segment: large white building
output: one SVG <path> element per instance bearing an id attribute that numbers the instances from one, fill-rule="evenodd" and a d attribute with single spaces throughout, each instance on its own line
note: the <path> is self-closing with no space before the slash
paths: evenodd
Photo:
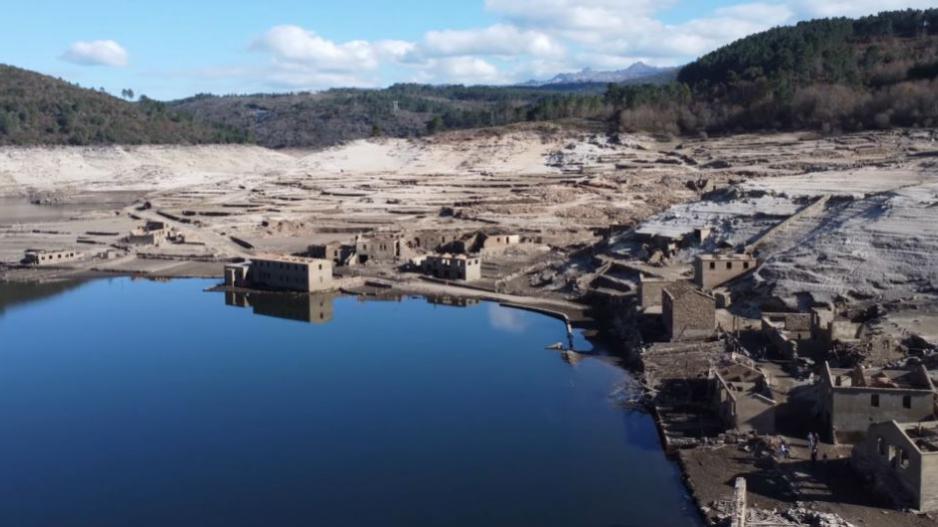
<path id="1" fill-rule="evenodd" d="M 252 258 L 248 275 L 249 282 L 253 285 L 268 288 L 309 292 L 330 290 L 334 288 L 333 279 L 333 261 L 326 259 L 304 258 L 289 256 L 265 255 Z"/>

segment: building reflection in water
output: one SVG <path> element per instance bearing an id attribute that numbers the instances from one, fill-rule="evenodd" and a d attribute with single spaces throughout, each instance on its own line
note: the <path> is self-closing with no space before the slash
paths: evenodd
<path id="1" fill-rule="evenodd" d="M 476 298 L 471 298 L 448 296 L 426 296 L 426 301 L 431 304 L 458 307 L 467 307 L 480 304 L 480 300 Z"/>
<path id="2" fill-rule="evenodd" d="M 225 291 L 225 305 L 244 308 L 251 308 L 254 314 L 316 324 L 324 324 L 330 322 L 333 317 L 333 300 L 339 295 L 335 293 L 315 293 L 307 295 L 285 294 L 250 292 L 251 293 Z"/>

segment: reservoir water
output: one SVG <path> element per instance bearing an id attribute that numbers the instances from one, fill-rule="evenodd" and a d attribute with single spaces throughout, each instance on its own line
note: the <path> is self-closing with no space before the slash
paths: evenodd
<path id="1" fill-rule="evenodd" d="M 164 283 L 118 278 L 55 288 L 0 284 L 0 525 L 15 526 L 277 526 L 312 525 L 335 526 L 674 526 L 699 525 L 675 465 L 663 455 L 651 416 L 622 407 L 615 396 L 632 378 L 605 356 L 568 360 L 545 346 L 565 339 L 565 324 L 552 318 L 486 303 L 457 307 L 417 298 L 364 302 L 352 297 L 314 297 L 278 302 L 276 296 L 245 296 L 203 292 L 215 282 L 189 279 Z M 577 348 L 591 346 L 578 336 Z"/>

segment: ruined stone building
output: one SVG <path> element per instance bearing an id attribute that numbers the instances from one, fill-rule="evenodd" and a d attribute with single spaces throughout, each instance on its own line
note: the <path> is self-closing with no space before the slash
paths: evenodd
<path id="1" fill-rule="evenodd" d="M 251 264 L 246 262 L 245 263 L 227 264 L 224 268 L 224 282 L 227 287 L 250 287 L 249 276 Z"/>
<path id="2" fill-rule="evenodd" d="M 704 254 L 697 257 L 694 262 L 694 283 L 702 289 L 709 290 L 724 284 L 756 269 L 758 261 L 750 254 Z"/>
<path id="3" fill-rule="evenodd" d="M 647 311 L 652 308 L 660 308 L 662 300 L 662 293 L 663 289 L 671 285 L 675 284 L 675 280 L 668 280 L 663 278 L 653 277 L 642 274 L 639 278 L 639 289 L 638 293 L 641 307 Z"/>
<path id="4" fill-rule="evenodd" d="M 353 257 L 355 254 L 355 246 L 336 241 L 322 244 L 313 244 L 308 246 L 306 254 L 311 258 L 332 260 L 335 265 L 348 265 L 353 263 Z"/>
<path id="5" fill-rule="evenodd" d="M 894 420 L 903 423 L 918 422 L 933 419 L 935 415 L 935 390 L 926 368 L 920 365 L 903 370 L 867 370 L 858 365 L 852 369 L 833 369 L 825 362 L 820 381 L 820 417 L 831 439 L 836 441 L 855 442 L 863 437 L 870 425 Z"/>
<path id="6" fill-rule="evenodd" d="M 697 289 L 687 282 L 676 282 L 662 289 L 662 317 L 667 333 L 668 339 L 672 341 L 705 338 L 712 336 L 715 329 L 715 301 L 713 297 Z"/>
<path id="7" fill-rule="evenodd" d="M 726 428 L 744 432 L 753 431 L 760 434 L 776 434 L 776 406 L 769 379 L 762 371 L 745 364 L 735 362 L 711 370 L 713 401 L 714 408 Z"/>
<path id="8" fill-rule="evenodd" d="M 44 266 L 51 266 L 63 264 L 78 260 L 84 256 L 82 252 L 70 249 L 54 251 L 35 249 L 27 249 L 24 254 L 23 263 L 27 265 Z"/>
<path id="9" fill-rule="evenodd" d="M 479 253 L 483 255 L 489 255 L 500 254 L 510 247 L 520 244 L 522 240 L 521 236 L 517 234 L 494 234 L 490 235 L 485 235 L 480 248 Z"/>
<path id="10" fill-rule="evenodd" d="M 460 240 L 463 236 L 461 232 L 445 231 L 428 230 L 416 232 L 413 236 L 411 243 L 413 248 L 427 252 L 434 252 L 446 248 L 451 244 Z"/>
<path id="11" fill-rule="evenodd" d="M 455 249 L 459 252 L 470 254 L 479 254 L 485 256 L 492 256 L 504 253 L 510 247 L 521 243 L 521 236 L 516 234 L 478 232 L 471 235 L 458 242 L 460 245 Z"/>
<path id="12" fill-rule="evenodd" d="M 332 260 L 304 258 L 288 256 L 259 256 L 252 259 L 250 267 L 249 280 L 252 286 L 306 292 L 334 290 L 333 275 L 333 265 Z"/>
<path id="13" fill-rule="evenodd" d="M 649 254 L 649 258 L 655 260 L 672 257 L 680 248 L 688 246 L 691 238 L 689 234 L 683 230 L 663 230 L 657 226 L 653 229 L 649 229 L 643 226 L 636 230 L 634 235 L 636 240 L 641 243 Z"/>
<path id="14" fill-rule="evenodd" d="M 472 257 L 464 255 L 450 255 L 429 255 L 424 258 L 421 265 L 421 270 L 426 274 L 442 279 L 469 281 L 473 281 L 481 279 L 481 259 L 477 257 Z"/>
<path id="15" fill-rule="evenodd" d="M 660 306 L 662 298 L 662 290 L 667 286 L 673 284 L 673 281 L 663 279 L 654 277 L 649 277 L 645 275 L 640 275 L 639 280 L 638 295 L 640 307 L 645 310 Z"/>
<path id="16" fill-rule="evenodd" d="M 157 221 L 148 221 L 142 226 L 134 229 L 122 240 L 129 245 L 145 245 L 159 246 L 164 242 L 175 237 L 176 233 L 174 229 L 163 222 Z"/>
<path id="17" fill-rule="evenodd" d="M 777 313 L 765 312 L 761 318 L 761 328 L 763 333 L 777 352 L 786 358 L 792 359 L 814 343 L 815 338 L 814 333 L 815 324 L 813 313 L 793 313 L 781 312 Z"/>
<path id="18" fill-rule="evenodd" d="M 363 263 L 379 261 L 389 262 L 405 260 L 416 254 L 401 232 L 388 232 L 386 233 L 375 233 L 369 236 L 360 236 L 356 238 L 355 251 L 359 263 Z"/>
<path id="19" fill-rule="evenodd" d="M 925 512 L 938 510 L 938 422 L 918 423 L 900 423 L 894 420 L 870 425 L 863 441 L 854 446 L 850 463 L 876 490 L 890 498 L 900 507 L 908 507 Z"/>

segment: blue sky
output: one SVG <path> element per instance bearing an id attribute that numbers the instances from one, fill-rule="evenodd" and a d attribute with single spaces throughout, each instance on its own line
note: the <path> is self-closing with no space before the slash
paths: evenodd
<path id="1" fill-rule="evenodd" d="M 347 1 L 293 0 L 239 1 L 203 0 L 162 0 L 158 2 L 37 0 L 32 2 L 8 2 L 4 9 L 4 31 L 0 33 L 0 62 L 48 73 L 85 86 L 102 87 L 115 94 L 125 87 L 158 99 L 184 97 L 198 92 L 231 93 L 317 90 L 335 86 L 383 86 L 396 82 L 499 84 L 517 82 L 585 68 L 615 69 L 639 60 L 658 65 L 678 65 L 740 37 L 778 25 L 821 16 L 858 16 L 886 9 L 938 7 L 938 0 L 787 0 L 752 2 L 723 0 L 701 1 L 667 0 L 361 0 Z"/>

